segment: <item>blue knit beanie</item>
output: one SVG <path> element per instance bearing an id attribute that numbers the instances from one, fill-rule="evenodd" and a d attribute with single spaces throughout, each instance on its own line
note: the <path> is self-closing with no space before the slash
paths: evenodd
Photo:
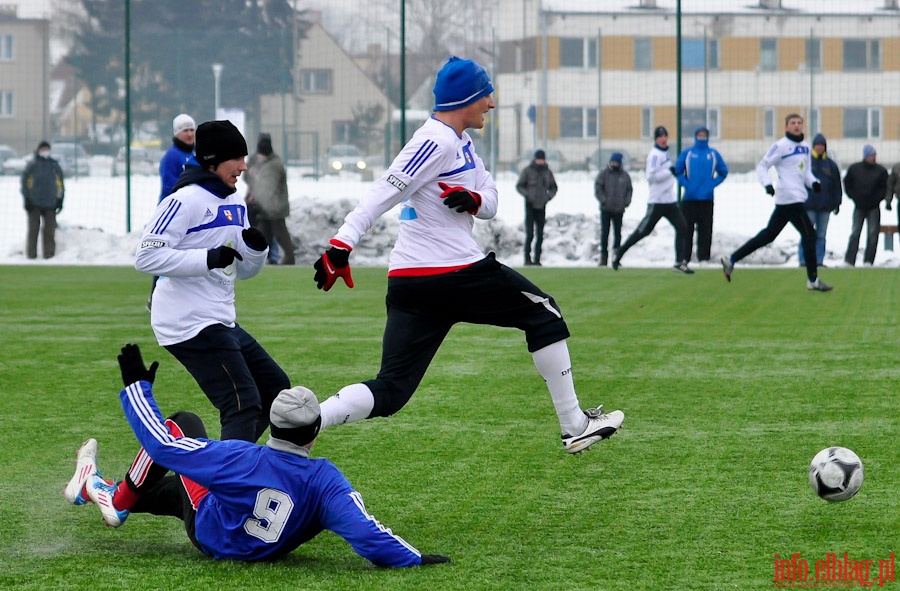
<path id="1" fill-rule="evenodd" d="M 447 111 L 460 109 L 495 91 L 487 71 L 480 65 L 471 59 L 462 59 L 452 55 L 437 74 L 433 91 L 435 96 L 435 104 L 434 111 Z"/>
<path id="2" fill-rule="evenodd" d="M 876 156 L 876 151 L 874 147 L 870 145 L 866 144 L 863 149 L 863 158 L 867 158 L 871 156 Z"/>
<path id="3" fill-rule="evenodd" d="M 616 162 L 620 164 L 621 164 L 623 159 L 623 155 L 621 153 L 617 152 L 613 152 L 610 157 L 609 163 Z"/>

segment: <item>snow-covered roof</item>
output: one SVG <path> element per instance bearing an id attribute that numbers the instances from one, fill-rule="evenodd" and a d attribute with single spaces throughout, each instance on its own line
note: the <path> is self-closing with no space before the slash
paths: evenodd
<path id="1" fill-rule="evenodd" d="M 681 0 L 681 12 L 685 14 L 750 14 L 765 15 L 770 14 L 829 15 L 893 15 L 900 16 L 900 11 L 893 0 L 794 0 L 713 0 Z M 554 12 L 610 14 L 616 13 L 633 14 L 658 12 L 663 13 L 675 13 L 678 0 L 542 0 L 543 10 Z"/>

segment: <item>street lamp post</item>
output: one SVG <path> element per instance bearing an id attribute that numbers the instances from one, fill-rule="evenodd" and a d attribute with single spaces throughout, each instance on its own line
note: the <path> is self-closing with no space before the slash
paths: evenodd
<path id="1" fill-rule="evenodd" d="M 220 101 L 220 79 L 223 65 L 215 62 L 212 66 L 215 84 L 215 97 L 214 102 L 215 112 L 214 119 L 219 119 Z"/>

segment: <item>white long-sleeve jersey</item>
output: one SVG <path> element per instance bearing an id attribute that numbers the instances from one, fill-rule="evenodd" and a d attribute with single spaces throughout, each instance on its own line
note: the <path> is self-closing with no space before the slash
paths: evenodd
<path id="1" fill-rule="evenodd" d="M 249 225 L 243 200 L 236 192 L 222 198 L 198 185 L 192 184 L 178 190 L 160 202 L 152 218 L 145 228 L 135 257 L 135 268 L 139 271 L 161 277 L 152 296 L 151 325 L 160 346 L 179 343 L 194 337 L 206 326 L 217 324 L 233 327 L 236 319 L 234 303 L 234 280 L 255 277 L 265 264 L 268 250 L 256 251 L 246 246 L 241 233 Z M 224 245 L 231 246 L 244 257 L 223 269 L 207 269 L 207 250 Z"/>
<path id="2" fill-rule="evenodd" d="M 670 158 L 667 151 L 661 149 L 655 144 L 646 157 L 646 176 L 648 183 L 649 194 L 647 204 L 663 204 L 676 202 L 676 194 L 675 189 L 676 179 L 669 169 L 675 164 Z"/>
<path id="3" fill-rule="evenodd" d="M 811 188 L 813 183 L 818 181 L 811 171 L 810 148 L 804 141 L 796 142 L 787 137 L 783 137 L 773 144 L 767 153 L 757 166 L 757 172 L 760 183 L 764 186 L 774 185 L 769 174 L 769 169 L 774 166 L 778 176 L 778 183 L 775 187 L 774 201 L 776 205 L 785 205 L 793 203 L 804 203 L 808 198 L 807 187 Z"/>
<path id="4" fill-rule="evenodd" d="M 483 259 L 485 254 L 472 235 L 474 223 L 472 214 L 458 212 L 444 205 L 438 181 L 453 186 L 460 186 L 480 194 L 482 202 L 474 217 L 488 220 L 497 214 L 498 194 L 495 182 L 476 153 L 470 136 L 465 132 L 460 135 L 451 127 L 432 117 L 421 126 L 381 177 L 377 179 L 353 211 L 349 213 L 334 239 L 353 248 L 380 216 L 402 202 L 400 231 L 389 259 L 389 275 L 423 275 L 436 274 L 471 264 Z"/>

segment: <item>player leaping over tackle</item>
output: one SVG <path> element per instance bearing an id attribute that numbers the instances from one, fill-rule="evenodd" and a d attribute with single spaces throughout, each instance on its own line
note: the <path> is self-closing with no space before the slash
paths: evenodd
<path id="1" fill-rule="evenodd" d="M 315 266 L 317 287 L 328 291 L 339 276 L 353 288 L 348 255 L 379 216 L 403 202 L 399 234 L 389 260 L 386 321 L 381 367 L 375 379 L 347 386 L 322 403 L 322 428 L 397 413 L 413 395 L 433 358 L 452 326 L 459 322 L 517 328 L 523 332 L 536 367 L 547 384 L 560 424 L 564 450 L 576 454 L 615 434 L 626 418 L 620 410 L 605 414 L 600 407 L 582 411 L 575 391 L 566 339 L 571 335 L 554 299 L 516 271 L 498 262 L 493 253 L 486 255 L 472 237 L 474 218 L 491 219 L 497 212 L 498 194 L 495 182 L 476 153 L 467 129 L 484 127 L 484 115 L 495 107 L 492 83 L 485 69 L 474 61 L 451 57 L 436 76 L 434 114 L 416 133 L 346 219 Z"/>

